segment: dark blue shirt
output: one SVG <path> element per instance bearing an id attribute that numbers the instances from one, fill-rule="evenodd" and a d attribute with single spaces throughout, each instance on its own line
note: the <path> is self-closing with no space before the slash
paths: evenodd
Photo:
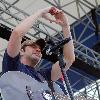
<path id="1" fill-rule="evenodd" d="M 39 81 L 41 82 L 41 78 L 40 77 L 38 77 L 42 75 L 45 79 L 46 80 L 51 80 L 51 75 L 52 63 L 47 60 L 43 59 L 41 63 L 38 67 L 39 68 L 33 68 L 27 65 L 22 64 L 20 61 L 20 54 L 18 55 L 14 58 L 10 57 L 7 53 L 7 51 L 6 49 L 3 60 L 2 72 L 4 73 L 10 71 L 19 71 L 23 72 L 28 75 L 29 75 L 33 78 L 34 78 Z"/>

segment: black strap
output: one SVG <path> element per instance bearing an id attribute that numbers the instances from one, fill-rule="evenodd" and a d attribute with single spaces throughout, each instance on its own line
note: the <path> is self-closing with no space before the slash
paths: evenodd
<path id="1" fill-rule="evenodd" d="M 51 81 L 47 81 L 48 85 L 48 86 L 51 90 L 52 95 L 53 99 L 54 100 L 56 100 L 55 95 L 54 96 L 55 91 L 53 86 L 53 82 Z"/>
<path id="2" fill-rule="evenodd" d="M 53 85 L 53 82 L 51 81 L 47 81 L 48 85 L 48 86 L 51 90 L 52 93 L 55 92 Z"/>

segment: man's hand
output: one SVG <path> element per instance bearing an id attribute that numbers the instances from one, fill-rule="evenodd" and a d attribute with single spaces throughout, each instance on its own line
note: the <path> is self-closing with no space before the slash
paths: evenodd
<path id="1" fill-rule="evenodd" d="M 63 10 L 60 10 L 54 7 L 52 7 L 49 12 L 52 16 L 53 14 L 56 20 L 55 21 L 55 22 L 63 27 L 67 25 L 68 25 L 68 19 L 67 19 L 62 11 Z"/>
<path id="2" fill-rule="evenodd" d="M 68 19 L 67 19 L 62 11 L 58 12 L 57 12 L 54 16 L 56 20 L 56 23 L 63 27 L 69 26 L 68 25 Z"/>
<path id="3" fill-rule="evenodd" d="M 50 9 L 53 7 L 48 7 L 40 10 L 38 10 L 38 14 L 39 12 L 43 18 L 44 16 L 44 15 L 48 14 Z"/>
<path id="4" fill-rule="evenodd" d="M 52 13 L 50 13 L 50 12 L 53 7 L 48 7 L 46 8 L 45 8 L 41 10 L 39 10 L 39 13 L 41 13 L 41 17 L 45 19 L 50 21 L 50 23 L 55 22 L 56 24 L 56 20 L 52 19 L 47 15 Z M 52 16 L 53 16 L 53 15 L 52 14 Z"/>

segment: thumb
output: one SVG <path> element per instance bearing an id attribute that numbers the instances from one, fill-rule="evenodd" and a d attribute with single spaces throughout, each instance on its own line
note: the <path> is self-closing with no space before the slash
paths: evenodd
<path id="1" fill-rule="evenodd" d="M 45 19 L 50 21 L 50 23 L 55 22 L 57 21 L 50 18 L 50 17 L 45 14 L 43 14 L 42 17 L 45 18 Z"/>

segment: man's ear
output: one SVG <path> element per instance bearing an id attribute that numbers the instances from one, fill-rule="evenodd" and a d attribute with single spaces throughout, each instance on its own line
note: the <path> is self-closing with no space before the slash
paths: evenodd
<path id="1" fill-rule="evenodd" d="M 41 57 L 42 59 L 42 55 L 41 53 Z"/>
<path id="2" fill-rule="evenodd" d="M 23 55 L 25 51 L 22 49 L 21 48 L 20 52 L 21 57 Z"/>

